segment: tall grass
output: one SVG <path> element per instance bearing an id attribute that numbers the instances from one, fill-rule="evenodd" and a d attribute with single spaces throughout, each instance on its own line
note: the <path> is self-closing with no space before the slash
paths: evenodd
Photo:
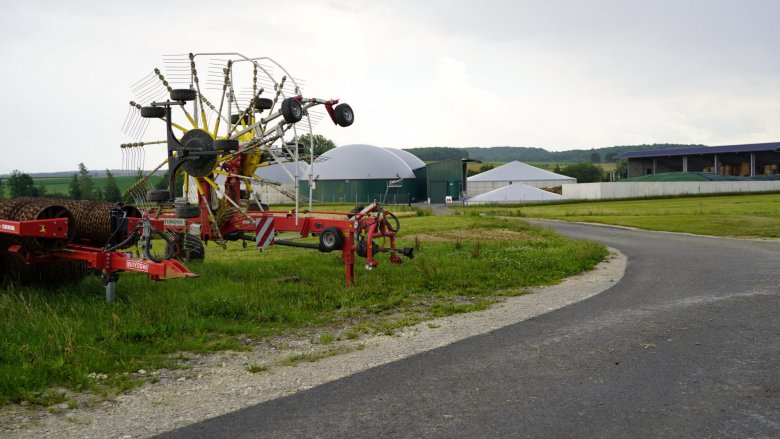
<path id="1" fill-rule="evenodd" d="M 404 218 L 399 245 L 417 247 L 415 258 L 395 267 L 383 256 L 380 267 L 370 272 L 361 269 L 361 259 L 356 266 L 356 285 L 350 289 L 344 285 L 344 268 L 338 253 L 324 254 L 304 249 L 275 247 L 262 254 L 234 246 L 225 251 L 209 245 L 206 262 L 189 265 L 202 278 L 153 283 L 141 275 L 123 273 L 119 282 L 117 303 L 107 306 L 98 277 L 54 288 L 9 287 L 0 292 L 0 402 L 33 400 L 51 386 L 63 386 L 76 390 L 95 389 L 95 374 L 108 374 L 107 386 L 120 388 L 127 383 L 122 373 L 171 366 L 178 351 L 202 352 L 225 349 L 247 349 L 238 339 L 240 335 L 257 338 L 306 327 L 376 319 L 411 310 L 425 317 L 481 308 L 502 289 L 554 283 L 565 277 L 588 269 L 606 256 L 605 248 L 589 242 L 568 240 L 520 221 L 465 216 Z M 463 297 L 476 298 L 471 309 L 457 302 Z"/>

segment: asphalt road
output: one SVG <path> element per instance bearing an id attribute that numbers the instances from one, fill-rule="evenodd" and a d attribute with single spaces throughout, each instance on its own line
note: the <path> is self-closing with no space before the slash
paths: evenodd
<path id="1" fill-rule="evenodd" d="M 234 438 L 419 438 L 545 437 L 556 438 L 702 437 L 711 438 L 780 437 L 780 244 L 657 233 L 561 223 L 549 223 L 562 234 L 602 242 L 628 255 L 626 276 L 612 288 L 589 299 L 524 322 L 376 368 L 284 398 L 278 399 L 164 434 L 165 438 L 217 437 Z"/>

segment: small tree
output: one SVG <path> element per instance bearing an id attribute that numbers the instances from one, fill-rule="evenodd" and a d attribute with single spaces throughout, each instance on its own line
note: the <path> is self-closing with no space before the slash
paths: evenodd
<path id="1" fill-rule="evenodd" d="M 302 135 L 298 136 L 298 143 L 303 144 L 304 155 L 308 157 L 310 150 L 310 142 L 313 141 L 314 145 L 314 152 L 315 158 L 321 155 L 327 151 L 336 148 L 335 142 L 319 134 L 315 134 L 311 136 L 307 133 Z"/>
<path id="2" fill-rule="evenodd" d="M 78 200 L 82 199 L 82 195 L 81 188 L 77 174 L 73 174 L 68 188 L 69 197 L 72 199 Z"/>
<path id="3" fill-rule="evenodd" d="M 591 154 L 590 159 L 591 163 L 601 163 L 601 158 L 599 154 L 600 153 L 594 152 L 592 153 Z"/>
<path id="4" fill-rule="evenodd" d="M 121 201 L 121 193 L 116 181 L 116 180 L 110 170 L 106 169 L 106 180 L 103 192 L 103 197 L 106 201 L 110 201 L 115 202 Z"/>
<path id="5" fill-rule="evenodd" d="M 8 183 L 11 198 L 30 196 L 34 197 L 39 195 L 39 189 L 35 186 L 34 181 L 30 175 L 14 169 L 8 179 Z"/>
<path id="6" fill-rule="evenodd" d="M 5 184 L 4 179 L 0 178 L 0 198 L 5 198 Z"/>
<path id="7" fill-rule="evenodd" d="M 576 178 L 578 183 L 599 182 L 603 180 L 603 172 L 601 168 L 589 162 L 579 163 L 566 166 L 562 169 L 560 173 L 567 176 Z"/>
<path id="8" fill-rule="evenodd" d="M 99 189 L 95 187 L 94 183 L 90 174 L 84 163 L 80 163 L 79 165 L 78 178 L 78 182 L 81 193 L 81 199 L 92 200 L 101 199 L 101 194 Z"/>
<path id="9" fill-rule="evenodd" d="M 627 160 L 618 160 L 617 163 L 615 174 L 617 179 L 623 179 L 628 177 L 628 164 Z"/>

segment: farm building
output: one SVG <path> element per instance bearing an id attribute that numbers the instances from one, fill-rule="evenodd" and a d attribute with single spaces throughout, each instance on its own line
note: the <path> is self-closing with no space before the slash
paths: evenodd
<path id="1" fill-rule="evenodd" d="M 295 187 L 295 165 L 292 161 L 287 163 L 275 164 L 267 166 L 262 166 L 255 171 L 255 175 L 262 179 L 262 183 L 253 185 L 254 191 L 262 202 L 271 204 L 290 203 L 294 203 Z M 297 175 L 298 179 L 304 179 L 308 174 L 309 164 L 303 161 L 299 161 L 298 170 Z M 309 192 L 301 192 L 302 197 L 307 197 Z"/>
<path id="2" fill-rule="evenodd" d="M 545 170 L 517 161 L 513 161 L 495 168 L 467 178 L 469 196 L 472 197 L 492 191 L 514 183 L 520 183 L 538 188 L 547 188 L 576 183 L 576 179 Z"/>
<path id="3" fill-rule="evenodd" d="M 472 197 L 467 200 L 467 204 L 500 203 L 530 203 L 554 201 L 561 200 L 563 196 L 521 183 L 512 183 L 503 187 Z"/>
<path id="4" fill-rule="evenodd" d="M 264 203 L 273 204 L 285 204 L 294 203 L 296 187 L 295 186 L 295 166 L 293 162 L 287 162 L 285 163 L 268 165 L 259 167 L 254 173 L 262 182 L 252 184 L 253 189 L 258 198 Z M 309 165 L 303 161 L 299 162 L 297 177 L 304 180 L 308 174 L 308 169 Z M 197 191 L 195 181 L 191 179 L 189 187 L 190 189 L 189 197 L 191 201 L 197 200 Z M 222 175 L 216 175 L 215 182 L 220 186 L 224 184 L 226 177 Z M 308 197 L 308 192 L 304 192 L 301 187 L 301 197 Z"/>
<path id="5" fill-rule="evenodd" d="M 405 197 L 404 203 L 408 202 L 409 195 L 417 193 L 416 175 L 404 159 L 384 148 L 361 144 L 353 144 L 331 149 L 314 160 L 312 171 L 314 183 L 313 200 L 319 202 L 343 202 L 366 203 L 376 200 L 380 201 L 388 197 L 392 198 Z M 307 182 L 302 181 L 302 187 L 306 186 Z"/>
<path id="6" fill-rule="evenodd" d="M 653 174 L 676 172 L 701 172 L 743 177 L 753 177 L 780 174 L 780 152 L 774 151 L 780 147 L 780 142 L 769 143 L 734 145 L 710 147 L 697 147 L 642 151 L 623 153 L 616 158 L 628 160 L 628 178 Z"/>
<path id="7" fill-rule="evenodd" d="M 461 159 L 448 160 L 427 165 L 418 158 L 407 151 L 362 144 L 344 145 L 328 151 L 315 160 L 311 171 L 314 182 L 313 200 L 317 202 L 349 202 L 358 204 L 378 201 L 390 204 L 405 204 L 430 200 L 431 203 L 443 203 L 448 195 L 457 200 L 465 185 L 465 165 Z M 301 177 L 301 190 L 304 195 L 308 193 L 308 175 Z"/>

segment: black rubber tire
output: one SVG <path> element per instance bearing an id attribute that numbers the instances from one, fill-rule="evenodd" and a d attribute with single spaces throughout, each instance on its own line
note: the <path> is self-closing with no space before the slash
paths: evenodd
<path id="1" fill-rule="evenodd" d="M 197 91 L 189 89 L 173 89 L 170 93 L 171 100 L 176 101 L 191 101 L 197 99 Z"/>
<path id="2" fill-rule="evenodd" d="M 261 98 L 259 97 L 255 99 L 254 103 L 254 107 L 256 111 L 257 112 L 261 112 L 261 111 L 270 109 L 273 105 L 273 100 L 266 98 Z"/>
<path id="3" fill-rule="evenodd" d="M 153 202 L 170 201 L 172 200 L 170 192 L 167 190 L 155 189 L 153 190 L 149 190 L 146 195 L 147 201 Z"/>
<path id="4" fill-rule="evenodd" d="M 175 213 L 176 217 L 185 219 L 196 218 L 200 217 L 201 213 L 201 208 L 197 205 L 187 205 L 175 206 Z"/>
<path id="5" fill-rule="evenodd" d="M 157 107 L 150 106 L 146 107 L 142 107 L 140 110 L 141 117 L 146 118 L 161 118 L 166 116 L 166 110 L 162 107 Z"/>
<path id="6" fill-rule="evenodd" d="M 187 233 L 184 237 L 183 259 L 186 261 L 201 261 L 205 259 L 205 248 L 200 238 L 191 234 Z"/>
<path id="7" fill-rule="evenodd" d="M 302 119 L 303 115 L 303 111 L 302 107 L 300 103 L 297 99 L 293 98 L 287 98 L 283 100 L 281 107 L 281 112 L 286 122 L 290 123 L 294 123 L 298 122 Z"/>
<path id="8" fill-rule="evenodd" d="M 342 127 L 347 127 L 353 124 L 354 120 L 354 113 L 351 107 L 347 104 L 338 104 L 334 109 L 334 117 L 336 124 Z"/>
<path id="9" fill-rule="evenodd" d="M 230 121 L 232 125 L 236 125 L 240 123 L 246 124 L 250 124 L 250 116 L 246 113 L 243 118 L 239 119 L 240 114 L 232 114 L 230 118 Z"/>
<path id="10" fill-rule="evenodd" d="M 261 209 L 260 210 L 261 206 L 263 211 L 265 211 L 269 210 L 269 205 L 261 202 L 259 206 L 256 202 L 252 201 L 250 201 L 247 206 L 247 210 L 250 211 L 260 211 Z"/>
<path id="11" fill-rule="evenodd" d="M 239 141 L 236 139 L 215 139 L 212 144 L 214 150 L 219 151 L 234 151 L 238 150 L 239 146 Z"/>
<path id="12" fill-rule="evenodd" d="M 320 252 L 327 253 L 331 252 L 335 250 L 339 250 L 343 247 L 344 241 L 344 237 L 342 231 L 336 227 L 329 227 L 320 232 L 319 239 L 318 249 Z"/>

